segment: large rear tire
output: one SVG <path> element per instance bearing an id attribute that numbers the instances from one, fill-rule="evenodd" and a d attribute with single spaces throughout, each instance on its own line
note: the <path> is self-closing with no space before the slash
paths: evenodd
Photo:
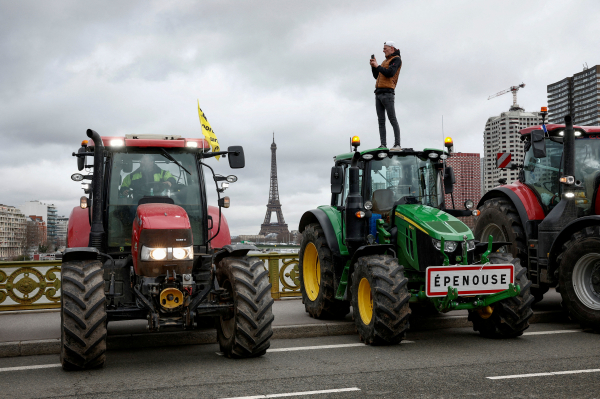
<path id="1" fill-rule="evenodd" d="M 106 323 L 107 319 L 102 262 L 95 260 L 86 260 L 84 261 L 70 261 L 62 263 L 61 272 L 61 351 L 60 358 L 63 369 L 68 371 L 89 369 L 103 367 L 105 360 L 107 328 Z"/>
<path id="2" fill-rule="evenodd" d="M 559 280 L 560 292 L 564 304 L 572 317 L 578 321 L 585 328 L 591 327 L 600 332 L 600 226 L 589 227 L 574 234 L 563 246 L 563 251 L 557 259 L 559 266 Z"/>
<path id="3" fill-rule="evenodd" d="M 494 241 L 500 241 L 511 242 L 512 246 L 507 246 L 500 248 L 498 252 L 505 253 L 511 253 L 513 257 L 520 259 L 522 267 L 527 267 L 528 263 L 527 245 L 525 232 L 516 208 L 510 200 L 503 198 L 493 198 L 486 201 L 479 209 L 481 213 L 477 220 L 474 234 L 476 239 L 482 242 L 487 242 L 489 235 L 493 236 Z M 534 303 L 542 300 L 544 295 L 549 289 L 549 285 L 540 282 L 539 287 L 533 287 L 529 290 L 534 297 Z"/>
<path id="4" fill-rule="evenodd" d="M 411 313 L 409 305 L 410 295 L 407 288 L 408 279 L 404 277 L 403 266 L 399 265 L 397 259 L 388 255 L 362 256 L 358 261 L 352 276 L 352 303 L 354 318 L 360 338 L 365 344 L 376 345 L 389 345 L 398 344 L 404 337 L 409 327 L 409 317 Z"/>
<path id="5" fill-rule="evenodd" d="M 271 325 L 274 319 L 272 312 L 272 306 L 274 302 L 270 294 L 271 284 L 269 283 L 268 272 L 260 259 L 253 257 L 227 257 L 220 261 L 217 267 L 217 280 L 220 287 L 228 291 L 232 296 L 234 304 L 234 317 L 228 318 L 221 316 L 217 322 L 217 334 L 220 347 L 225 356 L 232 358 L 246 358 L 262 356 L 270 346 L 270 339 L 273 334 Z"/>
<path id="6" fill-rule="evenodd" d="M 335 299 L 334 280 L 334 270 L 333 259 L 322 228 L 318 223 L 311 223 L 304 229 L 299 256 L 299 270 L 300 288 L 305 309 L 311 317 L 319 319 L 342 319 L 349 313 L 350 302 Z"/>
<path id="7" fill-rule="evenodd" d="M 514 264 L 515 283 L 519 285 L 521 290 L 519 295 L 497 302 L 490 306 L 492 312 L 483 312 L 480 310 L 469 310 L 468 320 L 473 322 L 473 329 L 480 332 L 481 335 L 490 338 L 511 338 L 521 336 L 525 330 L 529 327 L 529 320 L 533 314 L 531 307 L 534 301 L 534 297 L 530 293 L 531 281 L 527 279 L 526 269 L 521 267 L 519 259 L 505 253 L 491 253 L 489 259 L 491 264 Z"/>

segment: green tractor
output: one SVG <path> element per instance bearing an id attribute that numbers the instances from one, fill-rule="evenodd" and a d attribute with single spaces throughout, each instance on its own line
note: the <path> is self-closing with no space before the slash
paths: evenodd
<path id="1" fill-rule="evenodd" d="M 529 325 L 534 298 L 530 293 L 530 282 L 518 258 L 497 251 L 505 242 L 478 242 L 471 231 L 458 217 L 476 214 L 471 200 L 465 203 L 465 210 L 446 209 L 443 195 L 453 192 L 454 176 L 453 169 L 445 164 L 452 151 L 452 139 L 446 139 L 447 151 L 434 149 L 391 151 L 384 147 L 359 152 L 360 139 L 356 136 L 351 139 L 354 151 L 334 157 L 335 164 L 331 171 L 331 203 L 304 213 L 299 224 L 302 240 L 299 256 L 299 272 L 303 302 L 310 317 L 322 319 L 338 319 L 346 317 L 352 305 L 354 319 L 361 341 L 374 345 L 397 344 L 403 339 L 408 328 L 411 309 L 434 309 L 438 312 L 467 309 L 474 329 L 487 337 L 518 337 Z"/>

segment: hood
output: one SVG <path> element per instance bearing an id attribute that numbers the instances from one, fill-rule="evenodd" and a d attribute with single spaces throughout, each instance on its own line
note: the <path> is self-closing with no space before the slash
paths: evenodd
<path id="1" fill-rule="evenodd" d="M 412 205 L 405 205 L 397 206 L 394 213 L 396 217 L 404 220 L 432 238 L 440 240 L 443 236 L 445 240 L 454 241 L 463 241 L 463 236 L 466 235 L 468 240 L 473 240 L 474 236 L 468 226 L 455 217 L 441 210 L 429 206 L 416 204 Z"/>

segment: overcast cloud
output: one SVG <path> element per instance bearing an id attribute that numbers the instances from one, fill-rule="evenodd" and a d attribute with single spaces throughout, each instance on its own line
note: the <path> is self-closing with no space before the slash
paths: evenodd
<path id="1" fill-rule="evenodd" d="M 444 132 L 454 138 L 456 151 L 483 152 L 483 130 L 487 118 L 508 109 L 513 100 L 510 94 L 487 101 L 488 96 L 523 81 L 527 86 L 518 92 L 518 104 L 532 112 L 547 103 L 545 86 L 580 71 L 585 61 L 590 66 L 598 64 L 600 3 L 596 1 L 317 1 L 218 1 L 0 1 L 0 184 L 3 188 L 0 203 L 14 205 L 36 199 L 57 205 L 60 214 L 68 215 L 82 193 L 80 186 L 69 178 L 77 169 L 73 156 L 88 127 L 104 135 L 173 133 L 195 138 L 201 134 L 196 107 L 198 98 L 222 146 L 243 145 L 246 153 L 246 169 L 235 171 L 240 180 L 227 191 L 233 207 L 225 211 L 233 234 L 257 234 L 265 214 L 269 187 L 270 145 L 273 131 L 277 145 L 279 188 L 284 216 L 292 231 L 304 211 L 329 202 L 329 169 L 334 155 L 348 151 L 349 136 L 360 134 L 364 148 L 379 146 L 373 79 L 368 62 L 371 54 L 383 61 L 382 44 L 386 39 L 398 42 L 403 63 L 396 94 L 396 108 L 401 128 L 402 147 L 441 147 L 441 118 L 444 114 Z M 220 174 L 231 173 L 225 160 L 210 162 Z M 392 130 L 388 122 L 388 143 L 392 142 Z"/>

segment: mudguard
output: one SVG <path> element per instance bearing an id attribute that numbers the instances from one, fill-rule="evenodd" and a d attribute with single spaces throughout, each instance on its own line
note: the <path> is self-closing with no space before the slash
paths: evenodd
<path id="1" fill-rule="evenodd" d="M 580 218 L 577 219 L 565 226 L 555 239 L 551 247 L 548 258 L 548 277 L 554 280 L 554 276 L 558 266 L 557 258 L 562 251 L 563 244 L 570 239 L 573 234 L 588 227 L 595 226 L 600 226 L 600 215 L 593 215 Z"/>
<path id="2" fill-rule="evenodd" d="M 536 197 L 527 186 L 519 182 L 508 185 L 497 187 L 487 192 L 478 203 L 477 208 L 481 207 L 487 200 L 494 198 L 503 197 L 509 199 L 517 209 L 521 223 L 525 231 L 527 242 L 530 238 L 531 232 L 528 227 L 529 220 L 543 220 L 545 216 L 544 210 Z"/>
<path id="3" fill-rule="evenodd" d="M 91 247 L 80 247 L 76 248 L 68 248 L 64 251 L 62 259 L 62 264 L 69 261 L 88 260 L 93 260 L 98 259 L 99 252 L 97 248 Z"/>
<path id="4" fill-rule="evenodd" d="M 342 241 L 341 228 L 341 218 L 337 218 L 333 213 L 338 211 L 332 206 L 322 206 L 318 208 L 310 210 L 304 213 L 299 224 L 299 232 L 302 233 L 307 225 L 313 223 L 319 223 L 325 235 L 329 247 L 332 253 L 339 256 L 348 254 L 346 247 Z M 332 218 L 334 217 L 338 232 L 336 232 Z"/>
<path id="5" fill-rule="evenodd" d="M 373 244 L 359 247 L 354 254 L 351 259 L 350 264 L 350 275 L 353 270 L 353 266 L 358 260 L 360 258 L 364 256 L 377 255 L 382 255 L 386 253 L 386 251 L 391 251 L 395 259 L 397 256 L 393 244 Z"/>
<path id="6" fill-rule="evenodd" d="M 214 255 L 214 263 L 217 264 L 225 257 L 242 257 L 247 255 L 249 251 L 254 250 L 259 250 L 254 245 L 246 244 L 235 244 L 231 245 L 226 245 L 219 251 Z"/>

